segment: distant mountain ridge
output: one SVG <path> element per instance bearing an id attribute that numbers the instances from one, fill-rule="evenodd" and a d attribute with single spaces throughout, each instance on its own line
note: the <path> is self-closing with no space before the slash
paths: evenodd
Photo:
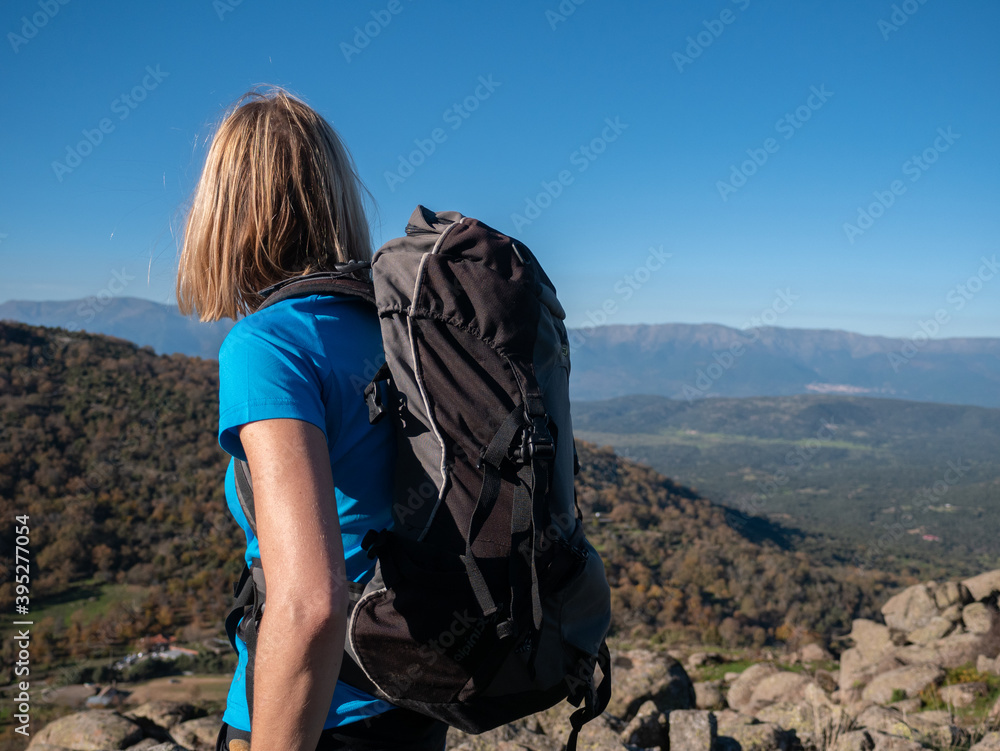
<path id="1" fill-rule="evenodd" d="M 573 370 L 572 395 L 575 400 L 597 400 L 641 393 L 687 400 L 706 397 L 781 396 L 810 393 L 872 396 L 1000 408 L 1000 338 L 898 339 L 831 330 L 788 329 L 772 327 L 742 330 L 715 324 L 615 325 L 570 330 Z M 122 338 L 165 354 L 180 353 L 214 360 L 232 322 L 203 323 L 180 315 L 176 307 L 137 298 L 117 297 L 106 300 L 94 298 L 62 302 L 10 301 L 0 304 L 0 318 L 35 325 L 80 329 Z"/>

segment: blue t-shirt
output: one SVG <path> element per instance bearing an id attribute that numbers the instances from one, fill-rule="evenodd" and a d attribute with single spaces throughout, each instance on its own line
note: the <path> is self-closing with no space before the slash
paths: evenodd
<path id="1" fill-rule="evenodd" d="M 220 394 L 219 443 L 231 456 L 246 459 L 237 432 L 240 425 L 259 420 L 293 418 L 311 423 L 323 430 L 329 449 L 348 577 L 353 581 L 364 580 L 373 566 L 359 543 L 368 530 L 390 527 L 395 438 L 389 420 L 370 426 L 363 391 L 383 359 L 379 324 L 373 309 L 352 298 L 315 295 L 282 301 L 240 320 L 226 337 L 219 354 Z M 324 728 L 336 727 L 387 711 L 394 706 L 338 681 Z M 244 643 L 237 637 L 239 661 L 228 695 L 224 721 L 234 728 L 250 731 L 245 682 L 247 655 Z M 246 561 L 259 557 L 259 545 L 242 511 L 237 498 L 232 460 L 225 477 L 226 504 L 247 538 Z"/>

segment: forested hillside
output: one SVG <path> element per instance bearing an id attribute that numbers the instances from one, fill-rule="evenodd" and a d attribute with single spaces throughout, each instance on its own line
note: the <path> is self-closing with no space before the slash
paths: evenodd
<path id="1" fill-rule="evenodd" d="M 225 508 L 222 481 L 227 456 L 216 446 L 217 363 L 179 356 L 156 356 L 151 350 L 102 336 L 0 323 L 0 487 L 6 512 L 2 538 L 2 571 L 13 572 L 13 514 L 30 515 L 32 565 L 31 612 L 37 619 L 34 659 L 44 663 L 114 652 L 145 633 L 220 630 L 243 540 Z M 754 522 L 730 525 L 724 510 L 649 469 L 621 459 L 610 450 L 581 444 L 580 498 L 592 538 L 606 561 L 615 603 L 615 635 L 736 644 L 794 641 L 809 632 L 827 635 L 848 630 L 851 617 L 870 613 L 897 579 L 877 572 L 817 567 L 806 555 L 782 550 L 783 530 Z M 15 589 L 10 580 L 0 584 L 0 610 L 10 613 Z"/>

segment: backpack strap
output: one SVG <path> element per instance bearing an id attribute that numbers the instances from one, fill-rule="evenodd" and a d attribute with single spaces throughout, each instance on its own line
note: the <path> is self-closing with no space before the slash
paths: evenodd
<path id="1" fill-rule="evenodd" d="M 260 310 L 286 299 L 318 294 L 354 296 L 375 306 L 374 288 L 371 282 L 356 277 L 357 272 L 371 266 L 368 262 L 354 262 L 345 264 L 336 264 L 335 271 L 319 272 L 289 279 L 262 289 L 259 293 L 265 300 L 256 310 Z"/>
<path id="2" fill-rule="evenodd" d="M 576 751 L 578 735 L 584 724 L 595 718 L 604 712 L 610 702 L 611 696 L 611 667 L 610 654 L 606 641 L 602 641 L 597 657 L 597 663 L 601 668 L 602 674 L 601 683 L 594 687 L 592 676 L 587 691 L 583 698 L 584 705 L 572 713 L 570 720 L 572 729 L 565 747 L 565 751 Z"/>

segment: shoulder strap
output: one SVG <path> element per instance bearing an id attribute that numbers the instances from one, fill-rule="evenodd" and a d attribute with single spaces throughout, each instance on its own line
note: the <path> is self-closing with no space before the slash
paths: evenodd
<path id="1" fill-rule="evenodd" d="M 342 295 L 356 297 L 374 305 L 375 301 L 374 289 L 372 283 L 358 278 L 354 273 L 371 265 L 364 262 L 355 262 L 347 264 L 337 264 L 337 270 L 330 272 L 320 272 L 286 280 L 261 290 L 260 294 L 266 299 L 257 309 L 262 309 L 286 299 L 317 294 Z"/>

